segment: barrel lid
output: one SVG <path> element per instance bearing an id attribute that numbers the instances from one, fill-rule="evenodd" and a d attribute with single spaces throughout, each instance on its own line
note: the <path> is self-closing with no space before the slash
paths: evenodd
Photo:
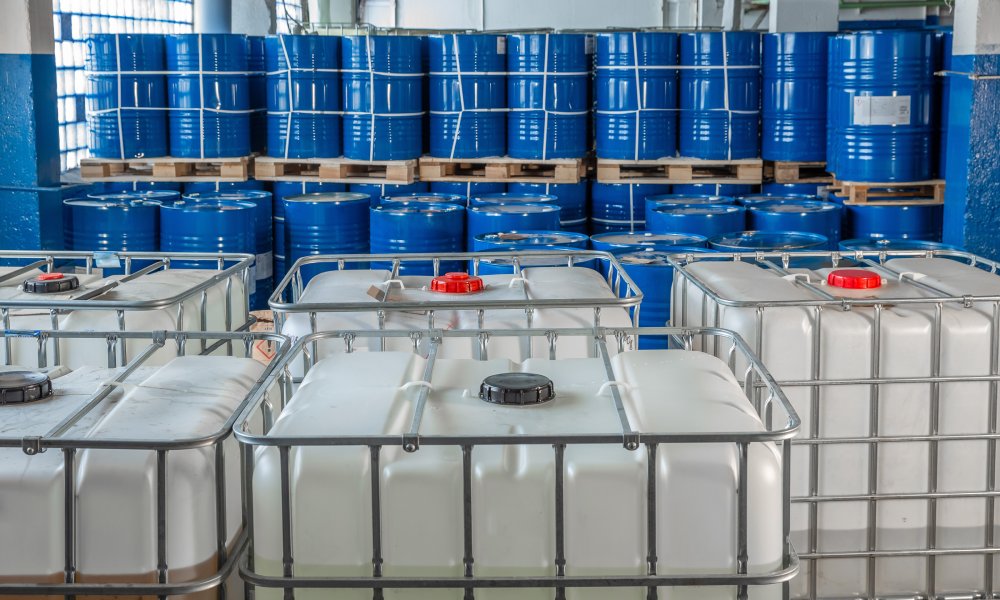
<path id="1" fill-rule="evenodd" d="M 830 272 L 827 277 L 827 285 L 847 289 L 872 289 L 881 287 L 882 283 L 882 279 L 878 274 L 868 270 L 862 269 L 839 269 Z"/>
<path id="2" fill-rule="evenodd" d="M 704 204 L 706 205 L 672 205 L 658 206 L 654 208 L 654 212 L 667 214 L 692 215 L 702 215 L 729 214 L 744 211 L 743 207 L 732 205 Z"/>
<path id="3" fill-rule="evenodd" d="M 642 231 L 628 233 L 624 232 L 611 232 L 593 235 L 591 239 L 597 242 L 626 245 L 630 246 L 641 245 L 655 246 L 697 244 L 706 242 L 706 238 L 700 235 L 684 233 L 662 233 Z"/>
<path id="4" fill-rule="evenodd" d="M 154 208 L 161 205 L 160 200 L 134 197 L 130 196 L 126 197 L 99 197 L 91 196 L 87 198 L 73 198 L 64 200 L 63 203 L 68 206 L 78 207 L 93 208 L 99 210 L 111 210 L 115 209 L 126 210 L 133 208 Z M 173 193 L 167 196 L 176 197 Z"/>
<path id="5" fill-rule="evenodd" d="M 510 231 L 506 232 L 494 232 L 476 235 L 475 240 L 497 244 L 519 246 L 546 246 L 578 243 L 588 240 L 587 235 L 574 232 L 560 231 Z"/>
<path id="6" fill-rule="evenodd" d="M 525 204 L 518 203 L 514 204 L 483 204 L 471 207 L 470 210 L 475 212 L 492 213 L 542 213 L 555 212 L 560 210 L 559 205 L 549 204 Z"/>
<path id="7" fill-rule="evenodd" d="M 787 194 L 783 193 L 779 194 L 763 193 L 761 194 L 750 194 L 739 196 L 736 200 L 740 205 L 747 206 L 758 204 L 764 202 L 768 202 L 781 200 L 790 201 L 818 200 L 819 196 L 807 194 Z"/>
<path id="8" fill-rule="evenodd" d="M 558 200 L 557 196 L 549 194 L 537 193 L 501 192 L 494 193 L 476 195 L 472 197 L 471 202 L 473 205 L 496 204 L 537 204 L 552 203 Z"/>
<path id="9" fill-rule="evenodd" d="M 924 250 L 958 250 L 958 248 L 949 245 L 931 241 L 904 239 L 871 238 L 869 239 L 853 239 L 841 241 L 839 245 L 841 250 L 856 251 L 901 251 Z"/>
<path id="10" fill-rule="evenodd" d="M 251 209 L 256 209 L 256 204 L 250 201 L 226 200 L 190 200 L 185 197 L 173 203 L 162 205 L 161 209 L 176 210 L 187 212 L 218 212 Z"/>
<path id="11" fill-rule="evenodd" d="M 11 404 L 21 404 L 33 402 L 50 397 L 53 391 L 51 380 L 46 374 L 27 370 L 9 370 L 0 372 L 0 406 Z"/>
<path id="12" fill-rule="evenodd" d="M 79 286 L 79 280 L 76 276 L 59 273 L 45 273 L 25 281 L 22 286 L 23 292 L 41 294 L 56 293 L 76 290 Z"/>
<path id="13" fill-rule="evenodd" d="M 285 202 L 308 203 L 332 203 L 355 202 L 362 201 L 367 202 L 371 202 L 371 196 L 367 194 L 352 192 L 313 192 L 283 197 Z"/>
<path id="14" fill-rule="evenodd" d="M 396 204 L 385 204 L 370 208 L 376 213 L 399 214 L 406 214 L 437 213 L 463 211 L 464 207 L 453 204 L 443 203 L 422 203 L 409 205 L 405 203 L 400 203 Z"/>
<path id="15" fill-rule="evenodd" d="M 840 206 L 830 202 L 825 202 L 821 200 L 793 199 L 777 199 L 775 200 L 765 201 L 749 205 L 745 208 L 752 211 L 776 213 L 792 213 L 825 212 L 840 210 Z"/>
<path id="16" fill-rule="evenodd" d="M 258 190 L 221 190 L 217 191 L 197 192 L 182 195 L 183 199 L 196 202 L 215 201 L 241 201 L 255 203 L 259 201 L 267 200 L 271 200 L 271 193 L 266 191 Z"/>
<path id="17" fill-rule="evenodd" d="M 539 374 L 518 372 L 491 375 L 484 379 L 480 388 L 480 399 L 495 404 L 524 406 L 545 403 L 555 398 L 554 385 L 551 379 Z"/>
<path id="18" fill-rule="evenodd" d="M 798 232 L 743 231 L 725 234 L 711 238 L 709 242 L 711 247 L 721 249 L 774 251 L 804 249 L 827 245 L 829 239 L 824 236 L 810 233 Z"/>
<path id="19" fill-rule="evenodd" d="M 405 203 L 405 202 L 424 203 L 443 203 L 460 204 L 464 206 L 466 203 L 464 195 L 455 194 L 443 192 L 415 192 L 409 193 L 386 195 L 382 197 L 382 202 Z"/>
<path id="20" fill-rule="evenodd" d="M 431 291 L 450 294 L 467 294 L 481 292 L 484 288 L 484 284 L 482 279 L 477 276 L 472 276 L 464 272 L 451 272 L 432 278 L 430 287 Z"/>
<path id="21" fill-rule="evenodd" d="M 666 205 L 688 205 L 711 204 L 715 205 L 724 204 L 730 204 L 734 203 L 734 198 L 727 196 L 705 194 L 659 194 L 646 197 L 646 201 Z"/>

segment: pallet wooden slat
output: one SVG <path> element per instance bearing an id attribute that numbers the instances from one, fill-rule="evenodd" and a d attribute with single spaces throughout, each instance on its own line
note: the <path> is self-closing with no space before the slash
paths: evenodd
<path id="1" fill-rule="evenodd" d="M 826 165 L 825 161 L 811 162 L 801 162 L 769 161 L 765 163 L 764 172 L 765 177 L 772 179 L 777 183 L 813 183 L 828 184 L 833 182 L 833 176 L 826 171 Z"/>
<path id="2" fill-rule="evenodd" d="M 708 160 L 678 157 L 651 160 L 628 161 L 604 159 L 597 159 L 597 180 L 602 182 L 635 183 L 667 183 L 758 184 L 763 181 L 763 163 L 762 159 Z"/>
<path id="3" fill-rule="evenodd" d="M 829 191 L 836 196 L 843 199 L 846 204 L 886 205 L 893 204 L 928 205 L 944 204 L 945 181 L 941 180 L 928 180 L 912 182 L 852 182 L 834 181 Z"/>
<path id="4" fill-rule="evenodd" d="M 185 158 L 165 157 L 136 159 L 111 159 L 85 158 L 81 160 L 80 167 L 81 178 L 88 181 L 175 181 L 179 182 L 212 180 L 227 181 L 246 181 L 251 174 L 252 155 L 243 157 L 195 159 Z"/>
<path id="5" fill-rule="evenodd" d="M 430 157 L 422 157 L 420 161 L 420 180 L 428 181 L 527 182 L 550 183 L 576 183 L 587 175 L 587 162 L 583 159 L 525 160 L 506 157 L 494 157 L 478 159 L 454 159 Z"/>
<path id="6" fill-rule="evenodd" d="M 340 158 L 286 159 L 270 157 L 258 157 L 254 163 L 255 178 L 263 180 L 274 180 L 279 179 L 292 180 L 336 182 L 410 184 L 415 180 L 417 165 L 416 159 L 393 161 L 359 161 Z"/>

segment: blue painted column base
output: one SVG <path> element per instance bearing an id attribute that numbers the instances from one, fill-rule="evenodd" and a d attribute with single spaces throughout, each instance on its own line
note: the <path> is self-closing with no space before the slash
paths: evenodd
<path id="1" fill-rule="evenodd" d="M 0 249 L 9 250 L 62 249 L 64 245 L 62 200 L 63 196 L 63 187 L 46 187 L 24 188 L 0 187 Z"/>
<path id="2" fill-rule="evenodd" d="M 1000 141 L 1000 79 L 988 78 L 1000 76 L 1000 55 L 954 55 L 952 61 L 953 74 L 947 75 L 950 97 L 946 143 L 947 159 L 943 241 L 989 258 L 1000 259 Z"/>
<path id="3" fill-rule="evenodd" d="M 57 186 L 59 182 L 59 134 L 57 116 L 56 72 L 54 56 L 50 54 L 0 54 L 0 88 L 4 91 L 0 105 L 0 186 L 30 187 L 35 186 Z"/>

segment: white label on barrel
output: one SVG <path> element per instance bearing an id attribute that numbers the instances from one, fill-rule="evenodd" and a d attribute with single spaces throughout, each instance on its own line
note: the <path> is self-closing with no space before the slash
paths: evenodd
<path id="1" fill-rule="evenodd" d="M 911 121 L 911 96 L 855 96 L 853 100 L 853 124 L 862 126 L 873 125 L 909 125 Z"/>
<path id="2" fill-rule="evenodd" d="M 263 254 L 257 254 L 255 264 L 257 279 L 267 279 L 273 276 L 273 252 L 268 252 Z"/>
<path id="3" fill-rule="evenodd" d="M 502 55 L 506 53 L 506 36 L 497 36 L 497 53 Z"/>

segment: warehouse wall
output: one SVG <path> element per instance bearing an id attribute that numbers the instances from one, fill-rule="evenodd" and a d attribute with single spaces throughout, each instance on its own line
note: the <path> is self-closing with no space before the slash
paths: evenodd
<path id="1" fill-rule="evenodd" d="M 663 0 L 616 0 L 613 4 L 604 0 L 368 0 L 364 4 L 363 20 L 377 25 L 411 28 L 480 29 L 507 29 L 553 27 L 565 28 L 646 27 L 663 25 Z"/>

